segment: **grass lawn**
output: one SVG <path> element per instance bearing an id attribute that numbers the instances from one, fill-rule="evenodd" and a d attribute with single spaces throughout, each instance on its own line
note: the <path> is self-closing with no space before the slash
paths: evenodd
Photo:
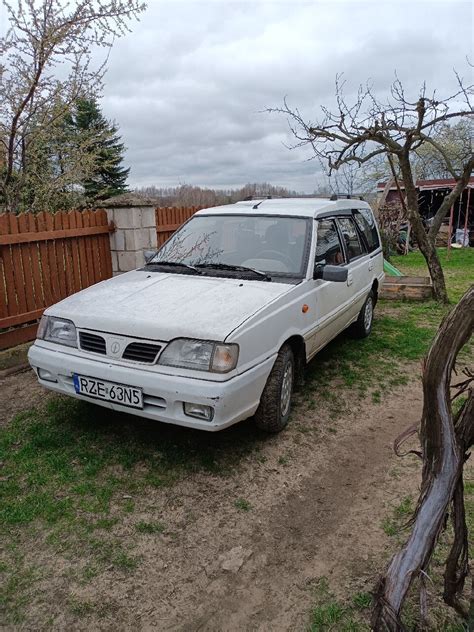
<path id="1" fill-rule="evenodd" d="M 137 536 L 167 533 L 166 512 L 164 507 L 156 521 L 150 522 L 134 517 L 136 497 L 144 498 L 152 488 L 173 486 L 178 481 L 197 472 L 206 472 L 223 477 L 232 476 L 250 454 L 257 456 L 269 439 L 257 434 L 250 420 L 219 434 L 201 433 L 132 418 L 70 399 L 53 397 L 46 406 L 21 413 L 0 434 L 0 535 L 3 544 L 0 556 L 0 608 L 3 620 L 11 625 L 22 624 L 25 609 L 38 581 L 45 578 L 45 569 L 31 562 L 28 553 L 36 541 L 46 555 L 59 556 L 69 566 L 73 581 L 86 583 L 112 567 L 124 573 L 133 573 L 142 560 L 134 553 L 133 540 L 121 538 L 120 527 L 125 522 L 133 524 Z M 408 380 L 406 366 L 423 357 L 447 308 L 434 303 L 397 303 L 381 301 L 372 335 L 365 341 L 353 340 L 345 333 L 330 344 L 308 368 L 306 384 L 296 399 L 296 406 L 312 410 L 324 405 L 336 417 L 344 414 L 346 399 L 340 393 L 380 402 L 388 389 L 402 385 Z M 367 609 L 367 595 L 354 595 L 348 605 L 332 602 L 327 586 L 321 585 L 320 600 L 313 613 L 312 630 L 362 630 L 361 616 Z M 452 301 L 457 300 L 474 280 L 474 251 L 468 249 L 441 254 Z M 394 259 L 393 263 L 406 273 L 424 274 L 423 260 L 417 252 Z M 250 511 L 252 505 L 240 497 L 235 506 L 242 512 Z M 474 502 L 469 500 L 469 519 L 474 521 Z M 347 621 L 346 628 L 334 626 L 336 620 Z M 71 611 L 80 610 L 80 604 L 70 602 Z M 472 500 L 473 486 L 470 482 L 466 490 Z"/>

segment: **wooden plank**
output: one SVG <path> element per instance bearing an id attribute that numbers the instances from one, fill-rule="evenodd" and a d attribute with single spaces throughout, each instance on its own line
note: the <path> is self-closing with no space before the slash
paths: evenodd
<path id="1" fill-rule="evenodd" d="M 21 314 L 0 319 L 0 329 L 4 329 L 30 322 L 37 319 L 41 317 L 45 309 L 44 307 L 24 313 Z"/>
<path id="2" fill-rule="evenodd" d="M 84 240 L 82 237 L 78 239 L 79 262 L 81 277 L 81 289 L 83 289 L 91 284 L 89 280 L 89 273 L 87 257 L 86 249 Z M 79 211 L 75 211 L 75 216 L 77 227 L 83 227 L 83 216 Z"/>
<path id="3" fill-rule="evenodd" d="M 159 207 L 155 209 L 156 225 L 158 240 L 160 244 L 167 240 L 180 226 L 193 216 L 196 212 L 203 207 L 198 206 L 193 206 L 189 207 Z M 162 235 L 167 232 L 169 234 Z"/>
<path id="4" fill-rule="evenodd" d="M 105 264 L 104 271 L 105 279 L 111 278 L 113 276 L 112 257 L 109 237 L 103 234 L 102 239 L 104 244 L 104 248 L 105 252 L 104 259 Z"/>
<path id="5" fill-rule="evenodd" d="M 57 302 L 62 298 L 60 294 L 59 287 L 58 266 L 58 262 L 56 256 L 56 249 L 55 242 L 51 240 L 47 242 L 47 256 L 49 264 L 50 274 L 50 278 L 49 282 L 52 299 L 52 304 Z M 45 214 L 45 219 L 47 230 L 51 233 L 54 229 L 54 219 L 52 215 L 48 213 Z M 47 283 L 49 279 L 43 279 Z"/>
<path id="6" fill-rule="evenodd" d="M 64 245 L 64 239 L 55 236 L 54 240 L 56 256 L 58 279 L 58 289 L 61 300 L 67 296 L 66 267 Z M 58 212 L 53 215 L 54 227 L 55 235 L 59 232 L 62 232 L 63 226 L 63 213 Z"/>
<path id="7" fill-rule="evenodd" d="M 6 317 L 7 313 L 7 295 L 6 284 L 4 274 L 4 266 L 3 259 L 1 255 L 1 246 L 0 249 L 0 318 Z"/>
<path id="8" fill-rule="evenodd" d="M 113 275 L 111 248 L 110 235 L 103 235 L 102 240 L 104 244 L 105 254 L 105 278 L 111 278 Z M 108 216 L 106 210 L 101 210 L 102 224 L 108 224 Z M 115 226 L 112 221 L 109 225 L 109 228 L 112 228 L 115 232 Z"/>
<path id="9" fill-rule="evenodd" d="M 35 324 L 24 327 L 10 330 L 6 332 L 0 333 L 0 350 L 8 349 L 8 348 L 34 340 L 36 335 L 38 324 Z"/>
<path id="10" fill-rule="evenodd" d="M 62 299 L 61 290 L 59 283 L 59 269 L 58 254 L 56 251 L 56 247 L 57 243 L 56 240 L 51 240 L 47 242 L 48 252 L 49 269 L 51 282 L 51 294 L 53 298 L 53 303 L 56 303 Z M 46 226 L 47 230 L 52 231 L 54 230 L 54 216 L 50 213 L 46 213 Z"/>
<path id="11" fill-rule="evenodd" d="M 47 241 L 57 239 L 65 239 L 83 236 L 102 234 L 109 233 L 111 230 L 109 226 L 90 226 L 86 228 L 82 227 L 73 229 L 51 230 L 37 232 L 19 233 L 7 235 L 0 235 L 0 245 L 14 244 L 41 241 Z M 54 215 L 61 215 L 59 212 Z"/>
<path id="12" fill-rule="evenodd" d="M 5 272 L 4 270 L 5 266 L 2 254 L 2 247 L 0 247 L 0 317 L 6 317 L 7 313 L 7 292 L 5 276 Z"/>
<path id="13" fill-rule="evenodd" d="M 392 277 L 390 276 L 385 276 L 384 284 L 395 284 L 395 285 L 399 284 L 420 285 L 430 285 L 431 281 L 430 277 L 401 276 Z"/>
<path id="14" fill-rule="evenodd" d="M 174 232 L 175 231 L 180 227 L 182 223 L 176 223 L 172 224 L 167 224 L 157 227 L 157 233 L 164 233 L 172 231 Z"/>
<path id="15" fill-rule="evenodd" d="M 0 253 L 2 257 L 5 288 L 6 310 L 6 314 L 18 314 L 19 310 L 16 297 L 13 274 L 13 263 L 10 246 L 0 247 Z M 9 225 L 8 216 L 6 215 L 0 215 L 0 235 L 9 233 Z"/>
<path id="16" fill-rule="evenodd" d="M 100 280 L 110 278 L 108 272 L 108 263 L 107 250 L 110 250 L 110 244 L 108 236 L 104 235 L 97 235 L 95 238 L 99 264 L 100 274 Z M 100 210 L 96 210 L 95 213 L 96 225 L 102 225 L 107 220 L 105 211 Z M 103 217 L 105 212 L 105 218 Z"/>
<path id="17" fill-rule="evenodd" d="M 90 237 L 85 236 L 80 239 L 85 242 L 85 249 L 87 254 L 87 258 L 89 281 L 89 286 L 96 282 L 94 262 L 94 253 Z M 88 211 L 84 211 L 82 215 L 83 222 L 84 226 L 90 227 L 91 220 L 90 215 Z"/>
<path id="18" fill-rule="evenodd" d="M 112 276 L 112 264 L 111 257 L 110 240 L 108 235 L 101 235 L 96 238 L 99 243 L 100 263 L 100 268 L 101 280 L 107 279 Z M 108 223 L 107 214 L 105 210 L 96 210 L 98 224 L 103 225 Z"/>
<path id="19" fill-rule="evenodd" d="M 27 307 L 28 311 L 34 310 L 36 307 L 33 272 L 30 254 L 29 244 L 19 244 L 18 246 L 24 274 L 24 283 Z M 26 213 L 22 213 L 17 218 L 20 232 L 27 232 L 29 225 L 28 218 Z"/>
<path id="20" fill-rule="evenodd" d="M 101 257 L 99 236 L 95 235 L 90 237 L 93 254 L 93 259 L 95 275 L 95 282 L 98 282 L 102 280 L 101 268 L 100 261 Z M 95 210 L 90 213 L 90 222 L 92 227 L 96 226 L 99 220 L 97 213 Z"/>
<path id="21" fill-rule="evenodd" d="M 71 239 L 63 239 L 64 264 L 64 268 L 66 285 L 66 296 L 70 296 L 75 292 L 74 287 L 74 281 L 72 267 L 72 246 Z M 70 218 L 69 213 L 61 213 L 61 219 L 62 225 L 64 229 L 69 229 L 70 226 L 69 221 Z"/>
<path id="22" fill-rule="evenodd" d="M 28 311 L 25 288 L 25 283 L 20 248 L 19 244 L 12 244 L 11 248 L 12 252 L 14 287 L 17 298 L 19 311 L 20 313 Z M 17 217 L 10 213 L 8 219 L 9 221 L 10 233 L 18 233 L 19 231 L 18 221 Z"/>
<path id="23" fill-rule="evenodd" d="M 73 281 L 73 293 L 80 291 L 82 287 L 81 282 L 80 259 L 78 242 L 78 238 L 76 237 L 68 240 L 71 250 L 71 262 Z M 76 227 L 76 216 L 74 210 L 68 213 L 69 222 L 69 226 L 71 229 Z"/>
<path id="24" fill-rule="evenodd" d="M 31 242 L 28 247 L 29 247 L 30 257 L 32 268 L 34 284 L 35 300 L 35 305 L 37 308 L 42 307 L 47 305 L 44 295 L 43 283 L 41 276 L 40 251 L 38 243 Z M 36 217 L 31 213 L 27 213 L 28 221 L 28 232 L 34 232 L 37 228 Z"/>
<path id="25" fill-rule="evenodd" d="M 433 296 L 433 288 L 429 283 L 425 284 L 413 284 L 401 282 L 396 283 L 386 283 L 384 282 L 380 290 L 380 294 L 381 298 L 396 300 L 430 300 Z M 397 279 L 403 279 L 403 277 L 397 277 Z"/>
<path id="26" fill-rule="evenodd" d="M 42 281 L 42 286 L 45 305 L 49 306 L 55 302 L 53 298 L 51 287 L 51 276 L 48 252 L 48 246 L 46 242 L 40 242 L 38 245 L 40 256 L 39 258 L 41 269 L 40 269 Z M 36 219 L 38 230 L 43 231 L 46 227 L 46 214 L 42 212 L 37 215 Z"/>
<path id="27" fill-rule="evenodd" d="M 174 216 L 174 211 L 173 207 L 166 207 L 165 210 L 165 214 L 164 225 L 173 226 L 177 225 L 176 224 Z M 163 243 L 165 243 L 168 239 L 174 230 L 172 227 L 171 231 L 167 230 L 163 235 Z"/>
<path id="28" fill-rule="evenodd" d="M 92 252 L 92 261 L 94 273 L 94 283 L 98 282 L 102 279 L 100 269 L 100 252 L 98 239 L 96 235 L 87 237 L 88 238 Z M 97 216 L 96 211 L 89 211 L 89 221 L 91 227 L 96 227 L 97 221 Z"/>

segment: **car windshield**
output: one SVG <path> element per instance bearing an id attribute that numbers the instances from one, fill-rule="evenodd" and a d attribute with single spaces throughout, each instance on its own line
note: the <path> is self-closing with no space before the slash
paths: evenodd
<path id="1" fill-rule="evenodd" d="M 185 264 L 201 270 L 212 271 L 212 266 L 222 270 L 224 266 L 239 266 L 265 272 L 271 277 L 277 276 L 300 277 L 304 275 L 307 257 L 308 237 L 311 223 L 308 218 L 262 215 L 232 215 L 199 215 L 192 218 L 168 240 L 151 260 L 151 264 L 169 262 Z"/>

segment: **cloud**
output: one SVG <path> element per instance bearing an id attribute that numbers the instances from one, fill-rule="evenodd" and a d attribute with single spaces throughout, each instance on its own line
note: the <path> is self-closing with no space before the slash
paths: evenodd
<path id="1" fill-rule="evenodd" d="M 239 186 L 247 182 L 264 181 L 310 192 L 316 187 L 317 162 L 307 160 L 310 156 L 308 149 L 289 151 L 286 146 L 293 142 L 284 117 L 263 113 L 264 107 L 281 105 L 284 96 L 308 118 L 316 116 L 320 105 L 333 103 L 335 73 L 344 72 L 348 97 L 357 90 L 358 84 L 370 78 L 378 94 L 386 93 L 396 71 L 414 100 L 424 79 L 442 95 L 454 87 L 452 68 L 466 69 L 465 56 L 471 52 L 472 32 L 471 5 L 465 2 L 283 2 L 164 2 L 151 0 L 147 11 L 128 36 L 117 41 L 111 53 L 103 103 L 104 114 L 118 123 L 127 151 L 126 159 L 131 168 L 131 185 L 173 186 L 183 182 L 206 186 Z"/>

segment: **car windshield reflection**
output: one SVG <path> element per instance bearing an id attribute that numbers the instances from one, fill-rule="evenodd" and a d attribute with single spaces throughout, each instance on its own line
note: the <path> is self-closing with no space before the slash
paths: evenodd
<path id="1" fill-rule="evenodd" d="M 202 215 L 194 217 L 172 236 L 148 263 L 158 265 L 162 262 L 174 262 L 208 271 L 212 270 L 213 265 L 221 271 L 244 273 L 246 269 L 263 272 L 270 277 L 278 276 L 301 277 L 305 274 L 306 256 L 309 239 L 310 221 L 306 218 L 284 216 L 246 215 Z"/>

